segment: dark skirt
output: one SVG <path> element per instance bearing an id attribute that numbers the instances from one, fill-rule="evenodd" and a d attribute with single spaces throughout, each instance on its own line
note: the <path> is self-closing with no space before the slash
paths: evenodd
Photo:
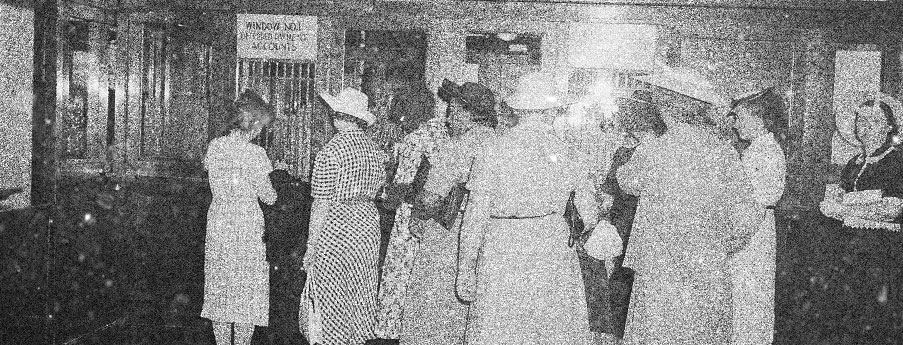
<path id="1" fill-rule="evenodd" d="M 591 257 L 581 250 L 578 256 L 584 281 L 590 330 L 594 332 L 614 334 L 614 329 L 612 320 L 611 303 L 611 296 L 609 290 L 609 282 L 606 276 L 605 262 Z"/>
<path id="2" fill-rule="evenodd" d="M 840 229 L 844 248 L 840 257 L 831 288 L 835 293 L 838 304 L 836 310 L 843 313 L 840 317 L 846 326 L 844 332 L 848 336 L 862 343 L 889 344 L 899 342 L 903 337 L 903 233 L 877 229 L 857 229 L 845 226 Z"/>

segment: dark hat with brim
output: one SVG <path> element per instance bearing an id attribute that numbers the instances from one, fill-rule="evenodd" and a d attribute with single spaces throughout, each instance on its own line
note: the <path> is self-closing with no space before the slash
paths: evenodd
<path id="1" fill-rule="evenodd" d="M 744 103 L 750 102 L 756 100 L 770 92 L 773 92 L 775 86 L 771 86 L 766 88 L 741 94 L 730 101 L 730 108 L 732 109 Z"/>
<path id="2" fill-rule="evenodd" d="M 460 85 L 445 78 L 437 93 L 440 98 L 448 104 L 453 100 L 457 100 L 463 104 L 465 108 L 472 113 L 473 121 L 483 120 L 497 117 L 495 108 L 496 102 L 495 96 L 489 88 L 479 83 L 467 82 Z"/>

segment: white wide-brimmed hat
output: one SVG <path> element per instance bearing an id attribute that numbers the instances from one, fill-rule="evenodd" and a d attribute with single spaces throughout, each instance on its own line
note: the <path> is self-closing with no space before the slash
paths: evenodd
<path id="1" fill-rule="evenodd" d="M 319 93 L 321 97 L 330 107 L 333 111 L 346 114 L 362 120 L 366 122 L 368 126 L 373 124 L 377 118 L 370 112 L 368 107 L 369 99 L 364 93 L 354 88 L 346 87 L 336 96 L 332 96 L 324 92 Z"/>
<path id="2" fill-rule="evenodd" d="M 903 104 L 892 96 L 884 93 L 875 91 L 865 93 L 853 106 L 851 110 L 854 112 L 859 111 L 859 106 L 868 101 L 873 101 L 877 107 L 881 103 L 885 104 L 890 108 L 892 113 L 898 126 L 903 124 Z M 855 114 L 846 114 L 849 116 L 836 116 L 835 124 L 837 131 L 846 142 L 857 147 L 860 145 L 855 135 L 855 122 L 856 118 Z"/>
<path id="3" fill-rule="evenodd" d="M 505 99 L 506 104 L 513 109 L 528 110 L 542 110 L 561 107 L 571 103 L 565 94 L 559 91 L 556 85 L 554 76 L 548 73 L 540 72 L 531 72 L 519 78 L 514 93 L 509 96 Z"/>
<path id="4" fill-rule="evenodd" d="M 680 67 L 674 68 L 663 66 L 659 71 L 649 75 L 635 77 L 635 79 L 669 90 L 694 99 L 720 107 L 727 107 L 729 104 L 729 98 L 707 78 L 697 71 L 693 69 Z"/>

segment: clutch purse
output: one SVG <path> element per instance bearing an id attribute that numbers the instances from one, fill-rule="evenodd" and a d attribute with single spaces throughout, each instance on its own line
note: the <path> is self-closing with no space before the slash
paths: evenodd
<path id="1" fill-rule="evenodd" d="M 472 158 L 467 172 L 467 176 L 464 182 L 456 183 L 451 189 L 445 200 L 444 209 L 437 220 L 444 228 L 451 230 L 454 225 L 455 220 L 460 216 L 462 217 L 466 209 L 469 198 L 470 190 L 466 189 L 467 180 L 468 182 L 476 160 L 476 157 Z"/>
<path id="2" fill-rule="evenodd" d="M 470 192 L 465 186 L 465 183 L 459 183 L 454 185 L 445 200 L 443 212 L 441 214 L 438 221 L 443 227 L 450 230 L 453 226 L 455 221 L 458 217 L 463 215 Z"/>

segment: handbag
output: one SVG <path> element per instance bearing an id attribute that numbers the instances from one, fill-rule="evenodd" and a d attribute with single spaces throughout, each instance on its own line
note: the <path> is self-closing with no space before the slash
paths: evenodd
<path id="1" fill-rule="evenodd" d="M 445 228 L 451 230 L 455 221 L 459 216 L 463 217 L 464 212 L 466 209 L 466 203 L 469 198 L 470 191 L 465 187 L 465 183 L 457 183 L 452 188 L 445 200 L 443 212 L 439 216 L 438 222 Z"/>
<path id="2" fill-rule="evenodd" d="M 571 191 L 569 198 L 566 204 L 565 211 L 563 215 L 570 229 L 570 235 L 568 239 L 568 246 L 572 248 L 577 241 L 582 237 L 585 232 L 585 225 L 575 205 L 575 191 Z"/>
<path id="3" fill-rule="evenodd" d="M 469 180 L 470 176 L 475 160 L 475 157 L 471 162 L 467 177 L 464 182 L 460 182 L 454 185 L 445 199 L 444 208 L 437 221 L 445 228 L 451 230 L 454 225 L 455 220 L 459 217 L 463 217 L 469 200 L 470 190 L 466 189 L 466 184 Z"/>

